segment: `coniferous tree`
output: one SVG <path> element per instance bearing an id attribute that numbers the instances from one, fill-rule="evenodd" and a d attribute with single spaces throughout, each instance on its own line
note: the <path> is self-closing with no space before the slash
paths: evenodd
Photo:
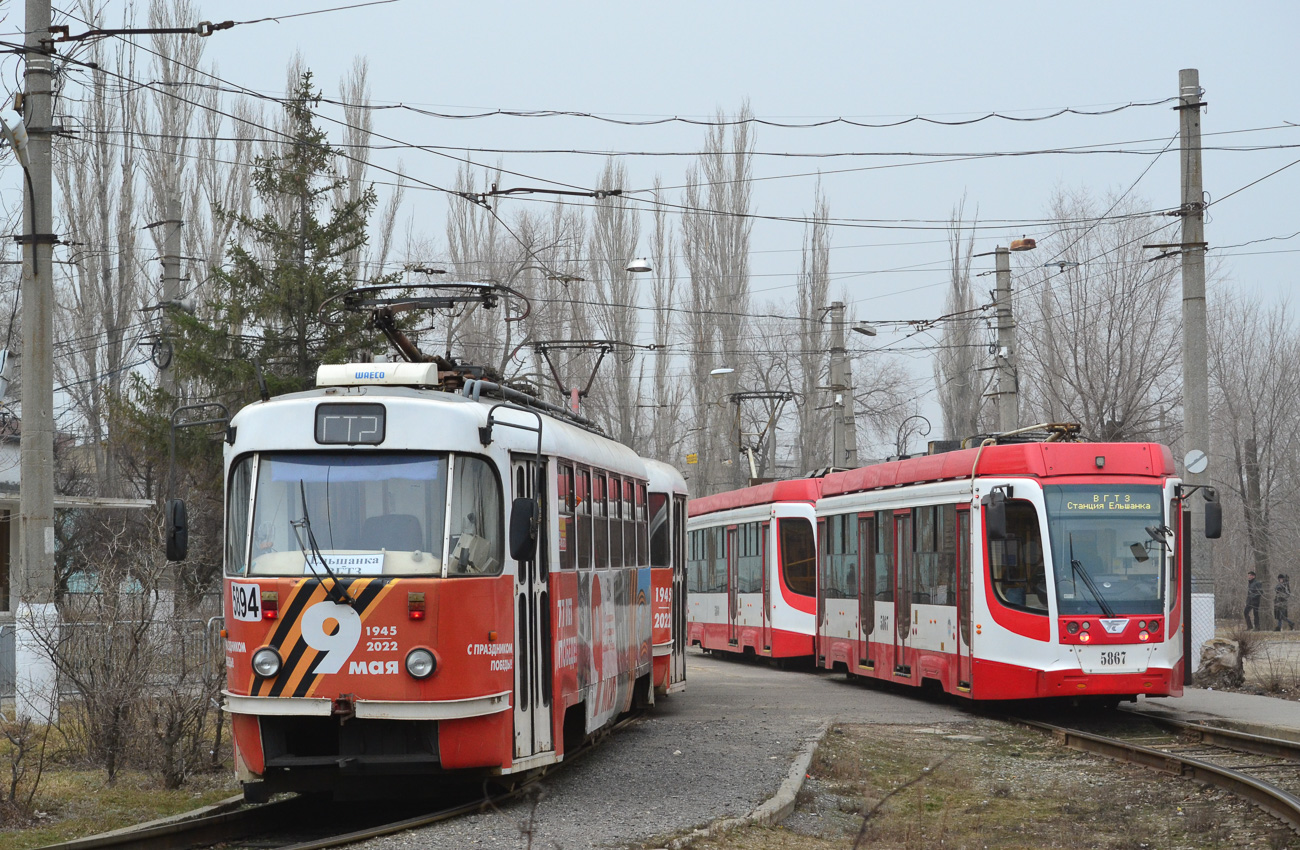
<path id="1" fill-rule="evenodd" d="M 209 397 L 225 400 L 233 409 L 256 393 L 253 362 L 261 362 L 272 394 L 311 388 L 319 364 L 346 361 L 377 347 L 376 335 L 365 327 L 365 316 L 344 313 L 322 316 L 318 310 L 326 300 L 358 284 L 392 283 L 395 276 L 359 281 L 350 277 L 356 251 L 367 243 L 367 220 L 378 202 L 372 186 L 358 193 L 342 193 L 347 180 L 335 168 L 336 155 L 314 118 L 321 94 L 313 88 L 311 72 L 305 71 L 284 103 L 283 130 L 287 138 L 256 160 L 253 176 L 255 212 L 217 210 L 234 224 L 225 267 L 212 271 L 218 286 L 206 320 L 186 320 L 177 353 L 180 369 L 205 377 Z"/>

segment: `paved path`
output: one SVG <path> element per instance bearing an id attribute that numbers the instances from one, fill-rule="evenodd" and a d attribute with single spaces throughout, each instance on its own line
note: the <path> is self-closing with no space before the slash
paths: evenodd
<path id="1" fill-rule="evenodd" d="M 970 718 L 955 708 L 808 672 L 774 670 L 764 665 L 718 660 L 692 652 L 688 657 L 688 691 L 663 700 L 648 717 L 612 737 L 595 752 L 546 782 L 545 794 L 532 820 L 532 847 L 571 850 L 622 845 L 704 825 L 718 818 L 744 816 L 777 791 L 799 749 L 827 722 L 932 724 L 965 722 Z M 365 848 L 526 847 L 520 827 L 528 817 L 528 805 L 518 803 L 501 810 L 359 845 Z"/>

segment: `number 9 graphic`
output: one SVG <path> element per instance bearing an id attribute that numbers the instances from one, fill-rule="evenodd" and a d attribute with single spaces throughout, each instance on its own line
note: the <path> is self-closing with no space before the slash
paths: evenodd
<path id="1" fill-rule="evenodd" d="M 321 601 L 307 608 L 302 617 L 301 624 L 302 637 L 309 647 L 325 653 L 316 664 L 314 674 L 333 674 L 338 672 L 358 644 L 362 631 L 360 615 L 350 606 L 337 604 L 330 601 Z M 337 621 L 338 627 L 332 635 L 325 632 L 324 623 L 330 619 Z"/>

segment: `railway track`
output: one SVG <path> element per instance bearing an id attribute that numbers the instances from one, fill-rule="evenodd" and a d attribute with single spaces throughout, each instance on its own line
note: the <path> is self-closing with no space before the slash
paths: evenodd
<path id="1" fill-rule="evenodd" d="M 391 804 L 367 814 L 355 814 L 357 806 L 335 807 L 318 797 L 299 795 L 258 805 L 242 805 L 242 797 L 234 797 L 214 806 L 169 819 L 47 846 L 40 850 L 105 850 L 130 847 L 134 850 L 196 850 L 217 845 L 227 848 L 249 847 L 263 850 L 322 850 L 426 826 L 508 803 L 530 791 L 540 780 L 586 756 L 610 734 L 636 721 L 644 713 L 636 710 L 559 763 L 522 778 L 508 787 L 449 790 L 441 799 L 453 798 L 451 804 L 421 811 L 418 802 Z"/>
<path id="2" fill-rule="evenodd" d="M 1059 725 L 1032 718 L 1015 717 L 1014 722 L 1054 735 L 1068 747 L 1211 784 L 1249 801 L 1282 821 L 1300 835 L 1300 742 L 1263 736 L 1189 722 L 1153 718 L 1132 712 L 1109 712 L 1106 719 L 1107 733 L 1119 724 L 1119 736 Z M 1139 717 L 1144 725 L 1140 727 L 1133 722 Z"/>

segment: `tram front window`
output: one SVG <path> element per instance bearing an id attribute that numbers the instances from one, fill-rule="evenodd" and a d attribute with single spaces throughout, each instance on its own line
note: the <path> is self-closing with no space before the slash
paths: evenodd
<path id="1" fill-rule="evenodd" d="M 1147 529 L 1159 530 L 1164 526 L 1162 490 L 1156 486 L 1130 485 L 1047 485 L 1044 490 L 1059 614 L 1115 616 L 1162 613 L 1164 607 L 1166 554 L 1164 546 L 1154 541 Z"/>
<path id="2" fill-rule="evenodd" d="M 444 545 L 449 553 L 445 573 L 452 576 L 498 574 L 502 565 L 503 513 L 499 481 L 489 464 L 478 458 L 429 453 L 356 452 L 285 452 L 262 454 L 257 460 L 251 522 L 237 521 L 240 499 L 248 500 L 247 490 L 235 484 L 247 479 L 254 458 L 243 458 L 232 471 L 227 542 L 227 570 L 237 574 L 277 576 L 325 575 L 328 571 L 340 576 L 397 575 L 443 575 Z M 454 465 L 454 485 L 449 504 L 447 489 L 449 465 Z M 248 559 L 233 556 L 248 541 Z M 444 523 L 450 518 L 450 536 Z"/>

